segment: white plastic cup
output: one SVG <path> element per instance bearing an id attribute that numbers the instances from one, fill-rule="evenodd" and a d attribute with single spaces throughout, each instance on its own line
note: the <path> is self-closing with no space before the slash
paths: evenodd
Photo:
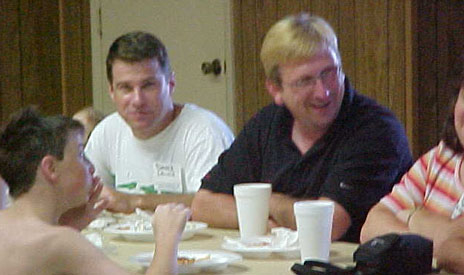
<path id="1" fill-rule="evenodd" d="M 334 203 L 330 201 L 312 200 L 314 201 L 300 201 L 294 203 L 294 211 L 296 220 L 301 256 L 301 261 L 303 264 L 305 260 L 313 260 L 325 262 L 329 262 L 329 258 L 334 207 Z"/>
<path id="2" fill-rule="evenodd" d="M 265 183 L 245 183 L 234 185 L 234 195 L 236 204 L 240 235 L 242 239 L 244 239 L 266 235 L 269 216 L 269 202 L 272 189 L 271 184 Z"/>

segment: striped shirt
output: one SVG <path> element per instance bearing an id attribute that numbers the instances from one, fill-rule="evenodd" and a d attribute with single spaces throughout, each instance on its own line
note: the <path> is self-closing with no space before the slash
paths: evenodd
<path id="1" fill-rule="evenodd" d="M 460 215 L 462 211 L 462 199 L 464 192 L 464 186 L 461 181 L 459 173 L 463 160 L 463 154 L 458 154 L 448 147 L 441 141 L 437 146 L 419 158 L 411 168 L 393 188 L 390 194 L 381 199 L 381 203 L 386 206 L 396 214 L 400 210 L 413 209 L 422 206 L 431 211 L 437 213 L 454 218 Z"/>

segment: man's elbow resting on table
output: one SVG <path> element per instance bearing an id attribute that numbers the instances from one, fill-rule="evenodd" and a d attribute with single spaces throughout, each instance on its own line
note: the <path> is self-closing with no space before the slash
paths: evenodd
<path id="1" fill-rule="evenodd" d="M 208 226 L 222 228 L 238 228 L 238 224 L 235 201 L 232 195 L 220 193 L 215 193 L 205 189 L 200 189 L 195 195 L 192 204 L 192 220 L 200 221 L 208 223 Z"/>
<path id="2" fill-rule="evenodd" d="M 335 241 L 341 238 L 348 230 L 351 225 L 351 220 L 350 216 L 343 206 L 338 203 L 334 201 L 334 213 L 333 218 L 332 233 L 331 237 L 332 241 Z M 322 198 L 322 200 L 327 200 L 325 199 L 327 198 Z"/>
<path id="3" fill-rule="evenodd" d="M 200 221 L 204 221 L 208 218 L 209 214 L 209 209 L 210 207 L 208 199 L 210 195 L 210 191 L 202 189 L 200 189 L 195 195 L 191 206 L 192 214 L 191 219 L 192 217 L 192 220 Z"/>

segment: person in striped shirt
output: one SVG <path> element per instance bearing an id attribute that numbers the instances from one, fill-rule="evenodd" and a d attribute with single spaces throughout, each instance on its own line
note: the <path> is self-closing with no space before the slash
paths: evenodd
<path id="1" fill-rule="evenodd" d="M 464 273 L 464 254 L 459 252 L 464 250 L 464 169 L 463 161 L 464 157 L 464 70 L 462 71 L 453 100 L 452 108 L 444 129 L 443 137 L 437 146 L 419 158 L 411 168 L 393 188 L 391 193 L 382 198 L 370 211 L 361 231 L 361 242 L 365 242 L 375 237 L 389 233 L 411 233 L 420 235 L 433 241 L 434 247 L 434 255 L 437 259 L 439 265 L 451 272 Z"/>

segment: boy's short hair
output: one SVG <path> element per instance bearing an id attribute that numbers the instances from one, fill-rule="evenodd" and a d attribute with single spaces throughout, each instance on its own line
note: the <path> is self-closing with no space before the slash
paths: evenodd
<path id="1" fill-rule="evenodd" d="M 71 132 L 74 131 L 84 131 L 82 124 L 68 117 L 60 115 L 47 117 L 41 116 L 39 112 L 34 108 L 28 107 L 16 114 L 0 133 L 0 173 L 8 185 L 11 197 L 16 198 L 30 189 L 36 178 L 37 169 L 42 159 L 47 155 L 52 155 L 62 160 L 64 156 L 64 150 Z"/>
<path id="2" fill-rule="evenodd" d="M 111 44 L 106 60 L 106 65 L 107 77 L 111 86 L 113 79 L 112 67 L 115 60 L 120 60 L 126 62 L 132 63 L 155 58 L 158 62 L 160 67 L 165 75 L 169 75 L 171 72 L 170 62 L 165 45 L 156 37 L 148 32 L 136 31 L 125 34 L 119 37 Z"/>
<path id="3" fill-rule="evenodd" d="M 260 56 L 264 69 L 267 78 L 279 85 L 281 84 L 279 69 L 279 65 L 287 62 L 311 57 L 318 53 L 321 49 L 327 49 L 333 51 L 336 55 L 337 61 L 341 63 L 340 55 L 337 44 L 337 38 L 335 33 L 329 24 L 323 19 L 319 17 L 310 15 L 306 13 L 302 13 L 297 15 L 288 16 L 282 19 L 272 26 L 265 36 L 261 50 Z"/>

